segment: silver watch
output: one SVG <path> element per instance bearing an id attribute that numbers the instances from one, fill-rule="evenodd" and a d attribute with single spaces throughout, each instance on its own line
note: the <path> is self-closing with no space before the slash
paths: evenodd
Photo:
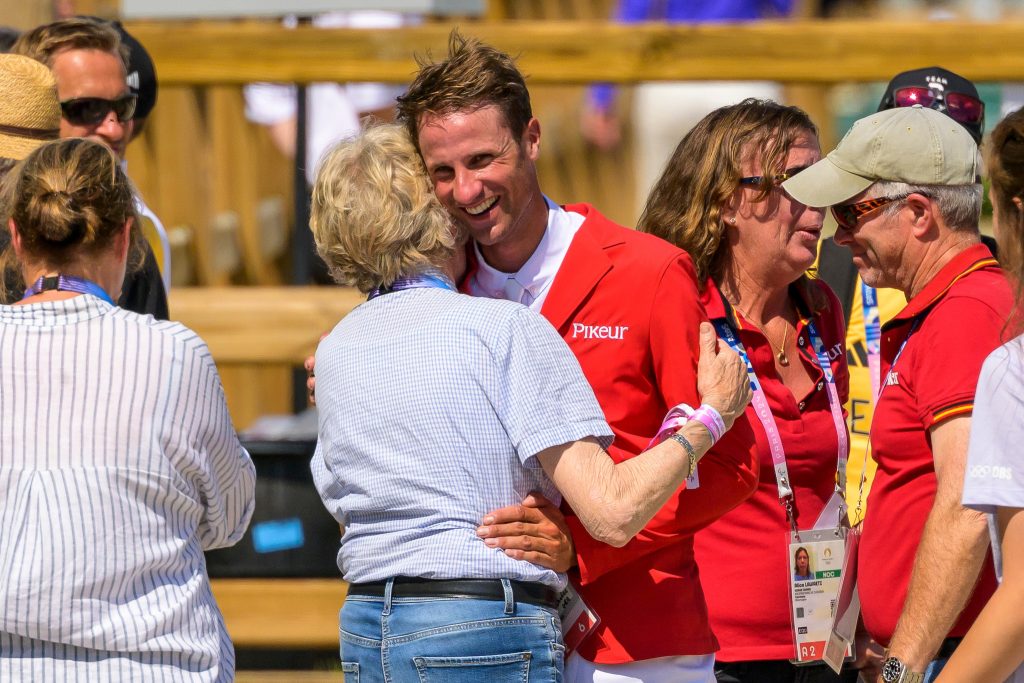
<path id="1" fill-rule="evenodd" d="M 909 671 L 905 663 L 893 656 L 887 656 L 883 662 L 881 674 L 881 680 L 886 683 L 922 683 L 924 678 L 924 674 L 920 672 L 913 672 Z"/>

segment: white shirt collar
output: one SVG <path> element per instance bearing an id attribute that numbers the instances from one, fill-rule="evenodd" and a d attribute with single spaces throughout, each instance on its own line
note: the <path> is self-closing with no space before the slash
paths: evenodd
<path id="1" fill-rule="evenodd" d="M 478 245 L 473 243 L 478 267 L 469 284 L 470 293 L 476 296 L 486 296 L 490 298 L 505 298 L 504 285 L 509 278 L 515 278 L 531 296 L 533 300 L 527 305 L 532 309 L 539 311 L 577 231 L 586 218 L 582 215 L 566 211 L 545 196 L 548 209 L 547 227 L 538 246 L 523 266 L 516 273 L 505 273 L 490 266 L 483 257 Z"/>

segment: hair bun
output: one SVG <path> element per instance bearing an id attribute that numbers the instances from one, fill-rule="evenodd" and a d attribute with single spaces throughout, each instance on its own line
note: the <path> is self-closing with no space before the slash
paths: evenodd
<path id="1" fill-rule="evenodd" d="M 35 218 L 41 238 L 55 246 L 68 246 L 81 242 L 89 232 L 89 223 L 74 195 L 66 190 L 51 190 L 40 195 L 35 206 Z"/>

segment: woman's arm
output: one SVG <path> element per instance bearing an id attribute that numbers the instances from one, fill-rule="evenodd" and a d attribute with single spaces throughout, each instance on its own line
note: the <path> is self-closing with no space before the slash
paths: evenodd
<path id="1" fill-rule="evenodd" d="M 936 683 L 949 683 L 981 681 L 1005 681 L 1024 660 L 1024 610 L 1020 609 L 1024 601 L 1024 515 L 1022 509 L 999 507 L 996 513 L 996 521 L 1002 538 L 1003 566 L 1003 581 L 987 604 L 938 678 Z"/>
<path id="2" fill-rule="evenodd" d="M 684 447 L 672 438 L 629 460 L 616 465 L 592 438 L 546 449 L 537 455 L 540 463 L 593 537 L 614 546 L 622 546 L 643 527 L 682 484 L 690 472 L 690 458 Z M 718 340 L 710 323 L 702 323 L 700 329 L 700 357 L 698 363 L 698 387 L 703 401 L 719 411 L 728 429 L 750 401 L 750 390 L 745 365 L 738 355 Z M 693 447 L 698 461 L 710 448 L 712 443 L 708 429 L 698 422 L 690 421 L 678 431 Z"/>

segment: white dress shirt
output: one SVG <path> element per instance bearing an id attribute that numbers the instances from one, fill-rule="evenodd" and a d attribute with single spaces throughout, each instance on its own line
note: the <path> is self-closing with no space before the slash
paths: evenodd
<path id="1" fill-rule="evenodd" d="M 536 311 L 540 311 L 552 283 L 579 228 L 586 219 L 582 215 L 566 211 L 545 196 L 548 209 L 547 227 L 538 247 L 522 267 L 516 273 L 505 273 L 488 265 L 476 243 L 474 247 L 478 268 L 469 283 L 469 292 L 475 296 L 513 300 L 523 304 Z"/>

